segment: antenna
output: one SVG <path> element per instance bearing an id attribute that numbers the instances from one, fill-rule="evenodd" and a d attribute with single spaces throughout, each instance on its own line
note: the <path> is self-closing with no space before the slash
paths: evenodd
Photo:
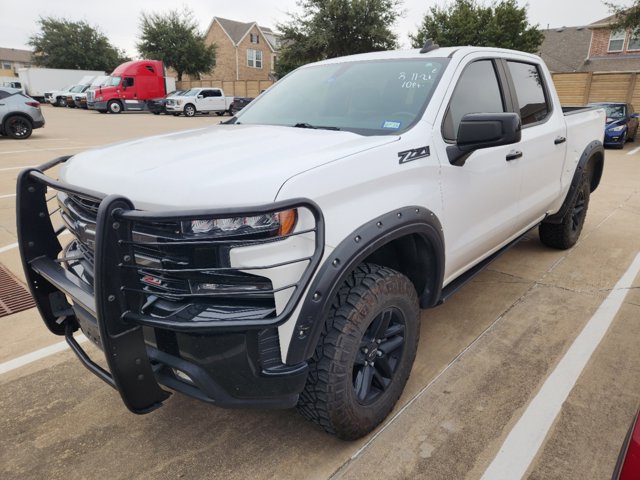
<path id="1" fill-rule="evenodd" d="M 434 43 L 432 39 L 428 38 L 425 43 L 423 47 L 420 51 L 421 54 L 427 53 L 431 51 L 439 48 L 439 45 Z"/>

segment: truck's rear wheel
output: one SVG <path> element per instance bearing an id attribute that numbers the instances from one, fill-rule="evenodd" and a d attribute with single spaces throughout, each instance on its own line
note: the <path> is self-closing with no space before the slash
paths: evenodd
<path id="1" fill-rule="evenodd" d="M 303 416 L 343 439 L 354 439 L 364 436 L 378 426 L 391 411 L 399 398 L 408 379 L 415 356 L 419 337 L 419 307 L 417 294 L 411 281 L 401 273 L 374 264 L 362 264 L 350 276 L 340 289 L 325 324 L 322 337 L 310 362 L 307 383 L 299 398 L 298 409 Z"/>
<path id="2" fill-rule="evenodd" d="M 184 115 L 187 117 L 193 117 L 196 113 L 196 109 L 194 105 L 192 104 L 186 104 L 184 108 Z"/>
<path id="3" fill-rule="evenodd" d="M 113 114 L 117 114 L 121 113 L 122 109 L 122 104 L 117 100 L 110 100 L 107 106 L 108 111 Z"/>
<path id="4" fill-rule="evenodd" d="M 558 249 L 567 249 L 572 247 L 577 242 L 583 227 L 587 212 L 590 196 L 590 173 L 582 176 L 581 182 L 571 201 L 571 205 L 565 214 L 560 223 L 556 223 L 542 222 L 539 227 L 539 236 L 542 243 L 550 247 Z"/>

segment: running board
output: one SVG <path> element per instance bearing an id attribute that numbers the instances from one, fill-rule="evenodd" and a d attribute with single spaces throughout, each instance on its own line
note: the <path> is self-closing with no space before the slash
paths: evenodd
<path id="1" fill-rule="evenodd" d="M 509 250 L 518 243 L 529 233 L 539 225 L 536 225 L 485 259 L 458 277 L 446 286 L 443 289 L 439 300 L 436 305 L 440 305 L 444 303 L 455 293 L 470 281 L 496 259 Z"/>

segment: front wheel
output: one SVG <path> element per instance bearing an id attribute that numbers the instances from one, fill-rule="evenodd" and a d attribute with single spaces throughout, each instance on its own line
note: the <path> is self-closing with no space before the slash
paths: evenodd
<path id="1" fill-rule="evenodd" d="M 369 433 L 381 423 L 392 410 L 403 390 L 409 376 L 416 353 L 420 330 L 418 297 L 415 288 L 409 279 L 399 272 L 373 264 L 361 264 L 349 277 L 339 290 L 325 324 L 322 337 L 309 364 L 309 373 L 306 385 L 299 398 L 298 409 L 304 417 L 343 439 L 357 439 Z"/>
<path id="2" fill-rule="evenodd" d="M 590 174 L 584 174 L 577 190 L 574 195 L 569 208 L 559 223 L 542 222 L 539 227 L 539 236 L 542 243 L 550 247 L 558 249 L 567 249 L 572 247 L 577 241 L 583 228 L 588 208 L 590 196 Z"/>
<path id="3" fill-rule="evenodd" d="M 187 104 L 184 108 L 184 115 L 187 117 L 192 117 L 196 114 L 196 110 L 195 106 L 191 104 Z"/>
<path id="4" fill-rule="evenodd" d="M 117 114 L 121 113 L 122 109 L 122 105 L 119 101 L 115 100 L 110 100 L 107 106 L 108 111 L 113 114 Z"/>
<path id="5" fill-rule="evenodd" d="M 57 97 L 56 102 L 56 106 L 61 107 L 66 107 L 67 105 L 67 103 L 66 98 L 62 97 Z"/>

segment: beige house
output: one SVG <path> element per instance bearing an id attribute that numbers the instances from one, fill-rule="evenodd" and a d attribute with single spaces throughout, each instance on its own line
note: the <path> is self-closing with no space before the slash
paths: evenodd
<path id="1" fill-rule="evenodd" d="M 217 45 L 216 56 L 216 65 L 210 73 L 201 75 L 201 80 L 229 81 L 247 81 L 276 80 L 273 74 L 275 62 L 277 57 L 278 37 L 271 29 L 259 26 L 256 22 L 244 23 L 218 17 L 214 17 L 206 34 L 206 43 Z"/>
<path id="2" fill-rule="evenodd" d="M 19 68 L 31 66 L 33 52 L 28 50 L 24 50 L 9 48 L 0 48 L 0 76 L 8 77 L 17 76 L 17 69 Z"/>

